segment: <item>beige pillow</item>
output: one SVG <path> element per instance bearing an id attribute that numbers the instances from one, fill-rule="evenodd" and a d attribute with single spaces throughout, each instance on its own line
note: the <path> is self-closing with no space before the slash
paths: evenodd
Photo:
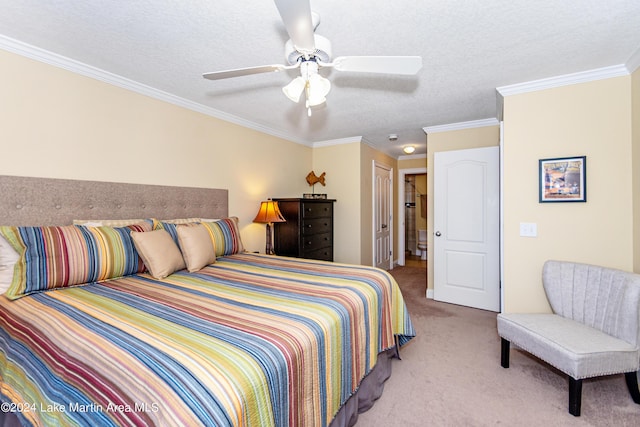
<path id="1" fill-rule="evenodd" d="M 149 272 L 155 279 L 163 279 L 174 272 L 185 268 L 185 264 L 183 258 L 179 249 L 168 232 L 162 229 L 146 232 L 141 232 L 131 231 L 131 237 L 138 252 Z"/>
<path id="2" fill-rule="evenodd" d="M 188 271 L 191 272 L 197 271 L 210 264 L 214 263 L 216 259 L 215 251 L 212 240 L 206 227 L 201 224 L 181 224 L 176 227 L 179 245 Z"/>
<path id="3" fill-rule="evenodd" d="M 14 270 L 15 264 L 19 261 L 20 256 L 4 237 L 0 236 L 0 294 L 4 294 L 10 286 L 13 280 Z"/>

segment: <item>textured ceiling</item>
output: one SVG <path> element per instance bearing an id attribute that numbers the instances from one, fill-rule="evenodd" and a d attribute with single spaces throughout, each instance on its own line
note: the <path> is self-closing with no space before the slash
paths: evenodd
<path id="1" fill-rule="evenodd" d="M 333 83 L 325 105 L 308 118 L 303 103 L 295 104 L 282 95 L 281 88 L 297 75 L 295 70 L 215 81 L 204 80 L 201 73 L 228 69 L 284 63 L 284 44 L 288 38 L 274 2 L 267 0 L 193 0 L 185 1 L 165 0 L 97 1 L 75 0 L 0 0 L 0 35 L 49 51 L 215 110 L 248 125 L 297 142 L 308 144 L 358 137 L 397 158 L 403 145 L 417 145 L 416 154 L 426 153 L 425 127 L 496 118 L 496 88 L 530 81 L 625 64 L 640 50 L 640 0 L 484 0 L 418 0 L 311 0 L 311 8 L 322 17 L 316 32 L 332 40 L 333 56 L 358 55 L 420 55 L 425 66 L 415 77 L 340 72 L 326 68 L 320 72 Z M 389 143 L 388 134 L 399 134 L 398 142 Z"/>

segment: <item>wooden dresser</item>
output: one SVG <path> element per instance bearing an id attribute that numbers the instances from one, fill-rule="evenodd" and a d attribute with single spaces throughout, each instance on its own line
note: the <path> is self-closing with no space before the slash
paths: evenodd
<path id="1" fill-rule="evenodd" d="M 279 210 L 287 221 L 283 223 L 274 223 L 274 249 L 276 255 L 322 260 L 333 261 L 333 204 L 336 200 L 328 199 L 311 199 L 289 198 L 280 199 L 274 198 L 273 200 L 278 202 Z"/>

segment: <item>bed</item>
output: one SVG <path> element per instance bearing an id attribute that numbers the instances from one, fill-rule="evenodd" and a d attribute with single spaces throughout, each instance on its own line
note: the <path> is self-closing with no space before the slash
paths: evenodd
<path id="1" fill-rule="evenodd" d="M 4 425 L 94 425 L 315 426 L 346 426 L 355 424 L 358 412 L 368 409 L 379 396 L 391 370 L 391 359 L 415 334 L 399 288 L 388 272 L 368 267 L 248 253 L 243 249 L 236 218 L 228 217 L 226 191 L 220 190 L 0 176 L 0 225 L 0 235 L 15 246 L 18 238 L 27 247 L 50 241 L 76 242 L 84 250 L 71 251 L 63 269 L 56 264 L 26 265 L 13 270 L 37 285 L 12 286 L 0 299 L 0 379 L 2 402 L 0 417 Z M 181 250 L 185 264 L 162 277 L 144 246 L 126 239 L 168 235 Z M 209 226 L 216 260 L 192 269 L 193 254 L 201 255 L 180 238 Z M 139 251 L 104 252 L 110 238 Z M 106 226 L 99 218 L 144 220 L 124 226 Z M 187 225 L 152 218 L 186 218 Z M 71 265 L 79 259 L 85 260 L 72 269 L 83 271 L 74 278 Z M 70 225 L 77 218 L 87 219 L 84 225 Z M 36 235 L 35 243 L 26 242 L 31 234 Z"/>

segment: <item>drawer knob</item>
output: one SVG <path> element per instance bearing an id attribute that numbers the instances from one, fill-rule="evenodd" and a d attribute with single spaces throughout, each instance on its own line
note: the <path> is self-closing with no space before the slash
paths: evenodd
<path id="1" fill-rule="evenodd" d="M 312 228 L 312 225 L 310 224 L 307 225 L 308 228 Z"/>

